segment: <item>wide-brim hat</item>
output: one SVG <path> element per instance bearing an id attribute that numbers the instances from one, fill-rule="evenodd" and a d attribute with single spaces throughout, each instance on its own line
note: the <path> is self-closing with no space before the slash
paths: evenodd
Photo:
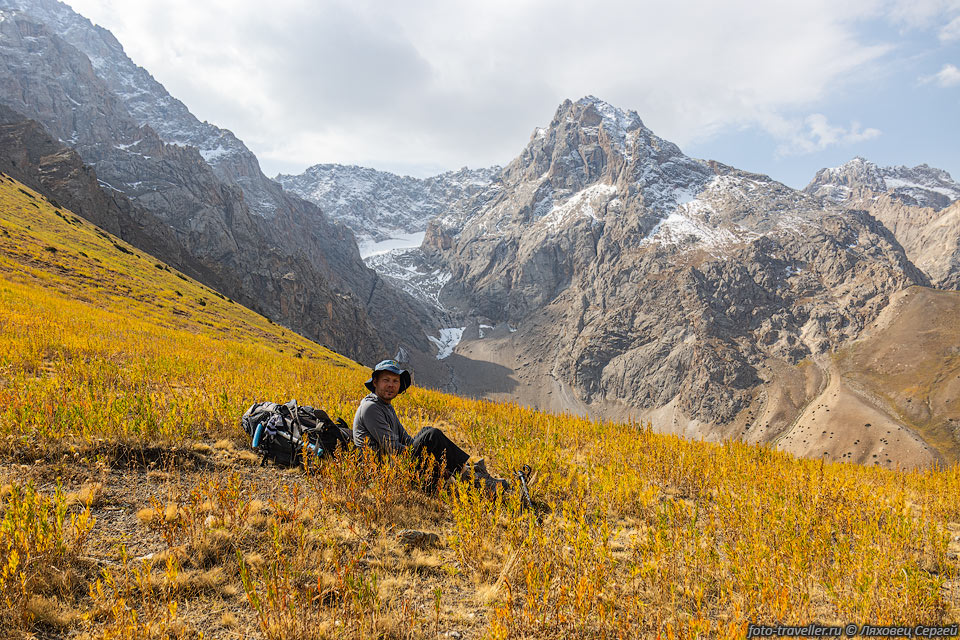
<path id="1" fill-rule="evenodd" d="M 400 387 L 398 393 L 403 393 L 411 384 L 411 375 L 408 371 L 403 369 L 396 360 L 384 360 L 377 364 L 372 370 L 370 379 L 364 383 L 366 388 L 371 392 L 375 391 L 373 380 L 377 373 L 381 371 L 388 371 L 396 374 L 400 376 Z"/>

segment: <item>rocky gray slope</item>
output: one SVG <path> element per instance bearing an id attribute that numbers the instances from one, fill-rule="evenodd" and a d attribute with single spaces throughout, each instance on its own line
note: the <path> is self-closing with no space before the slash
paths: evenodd
<path id="1" fill-rule="evenodd" d="M 0 102 L 43 125 L 50 135 L 70 145 L 94 169 L 103 185 L 127 196 L 139 208 L 148 210 L 169 229 L 197 267 L 192 275 L 249 307 L 358 359 L 371 362 L 402 343 L 416 353 L 433 353 L 425 334 L 435 323 L 429 311 L 386 285 L 376 273 L 363 266 L 351 231 L 329 220 L 316 206 L 284 193 L 281 187 L 262 176 L 253 156 L 244 147 L 205 159 L 200 150 L 209 150 L 209 141 L 196 140 L 200 147 L 165 141 L 145 119 L 148 112 L 160 118 L 169 107 L 173 123 L 182 115 L 181 104 L 168 96 L 158 84 L 138 93 L 130 87 L 149 75 L 142 71 L 132 79 L 128 71 L 135 68 L 109 34 L 72 13 L 65 5 L 49 0 L 27 3 L 25 13 L 9 11 L 14 0 L 1 0 L 0 35 Z M 92 52 L 87 55 L 55 32 L 57 28 Z M 38 22 L 38 16 L 50 18 L 52 28 Z M 211 128 L 205 124 L 192 132 L 198 136 Z M 220 130 L 219 139 L 236 140 Z"/>
<path id="2" fill-rule="evenodd" d="M 285 206 L 277 185 L 263 176 L 256 157 L 232 132 L 198 120 L 183 103 L 172 96 L 150 74 L 127 57 L 120 42 L 107 30 L 92 23 L 58 0 L 0 0 L 0 8 L 18 12 L 41 24 L 76 48 L 88 58 L 96 74 L 121 104 L 132 119 L 140 125 L 148 125 L 164 143 L 195 148 L 220 179 L 243 188 L 249 209 L 255 214 L 269 217 Z"/>
<path id="3" fill-rule="evenodd" d="M 960 185 L 945 171 L 923 165 L 916 167 L 880 167 L 862 158 L 856 158 L 841 167 L 822 169 L 805 189 L 807 193 L 824 198 L 843 207 L 868 211 L 892 232 L 912 262 L 918 266 L 935 286 L 951 289 L 960 288 Z"/>
<path id="4" fill-rule="evenodd" d="M 853 339 L 884 306 L 892 293 L 926 280 L 888 230 L 865 212 L 824 206 L 824 200 L 787 187 L 768 178 L 685 156 L 676 146 L 654 135 L 634 112 L 624 112 L 594 97 L 561 105 L 548 128 L 535 130 L 528 145 L 466 216 L 436 219 L 423 242 L 427 257 L 450 274 L 440 301 L 483 324 L 511 326 L 497 351 L 513 353 L 511 368 L 524 367 L 554 379 L 567 398 L 584 407 L 671 408 L 697 436 L 731 435 L 746 415 L 760 411 L 777 364 L 795 364 Z M 767 431 L 766 439 L 787 424 L 782 416 L 778 424 L 749 422 L 749 429 Z"/>
<path id="5" fill-rule="evenodd" d="M 488 187 L 501 168 L 496 167 L 473 170 L 465 168 L 424 179 L 403 176 L 368 168 L 335 164 L 318 164 L 297 175 L 279 174 L 276 179 L 287 191 L 318 205 L 331 217 L 346 224 L 358 237 L 381 241 L 397 234 L 413 234 L 424 231 L 433 218 L 462 210 L 479 193 Z"/>
<path id="6" fill-rule="evenodd" d="M 101 186 L 95 171 L 85 164 L 77 153 L 65 145 L 50 137 L 42 125 L 0 104 L 0 170 L 113 234 L 153 255 L 163 255 L 170 265 L 185 273 L 201 277 L 207 268 L 183 249 L 172 229 L 151 212 L 136 205 L 121 193 Z"/>

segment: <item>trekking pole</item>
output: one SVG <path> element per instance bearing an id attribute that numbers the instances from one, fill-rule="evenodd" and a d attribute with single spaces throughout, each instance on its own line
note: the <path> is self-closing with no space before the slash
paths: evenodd
<path id="1" fill-rule="evenodd" d="M 532 470 L 529 464 L 524 464 L 516 473 L 517 478 L 519 479 L 525 504 L 532 512 L 533 506 L 529 493 L 527 483 L 528 478 L 532 472 Z"/>
<path id="2" fill-rule="evenodd" d="M 507 582 L 508 576 L 521 556 L 523 549 L 530 537 L 530 530 L 532 526 L 532 521 L 528 518 L 527 525 L 527 534 L 526 538 L 518 547 L 504 565 L 497 580 L 494 584 L 492 590 L 488 593 L 487 598 L 492 599 Z M 533 472 L 529 464 L 524 464 L 515 474 L 520 483 L 523 498 L 523 502 L 530 511 L 534 513 L 534 509 L 529 492 L 527 482 Z M 540 515 L 536 515 L 536 522 L 538 526 L 542 525 L 542 520 Z"/>

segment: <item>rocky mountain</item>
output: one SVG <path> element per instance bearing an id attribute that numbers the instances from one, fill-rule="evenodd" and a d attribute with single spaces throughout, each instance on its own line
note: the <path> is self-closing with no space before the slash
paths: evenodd
<path id="1" fill-rule="evenodd" d="M 94 26 L 57 1 L 0 0 L 0 103 L 41 124 L 50 135 L 73 148 L 94 171 L 103 186 L 125 195 L 137 208 L 152 212 L 196 266 L 191 274 L 243 304 L 355 358 L 371 363 L 402 344 L 415 354 L 433 354 L 427 335 L 436 324 L 430 311 L 387 285 L 378 275 L 363 265 L 350 230 L 329 220 L 316 206 L 290 195 L 260 172 L 255 156 L 228 132 L 198 121 L 143 70 L 135 67 L 109 32 Z M 159 237 L 145 248 L 165 245 Z"/>
<path id="2" fill-rule="evenodd" d="M 848 208 L 866 210 L 888 228 L 904 248 L 909 259 L 920 268 L 934 285 L 943 288 L 960 289 L 960 185 L 945 171 L 923 165 L 916 167 L 880 167 L 862 158 L 856 158 L 841 167 L 822 169 L 803 191 Z"/>
<path id="3" fill-rule="evenodd" d="M 194 148 L 221 179 L 243 188 L 248 208 L 255 214 L 268 217 L 285 206 L 276 184 L 264 177 L 253 153 L 229 131 L 198 120 L 183 103 L 172 96 L 150 74 L 127 57 L 120 42 L 107 30 L 92 23 L 58 0 L 0 0 L 0 8 L 17 12 L 44 26 L 87 57 L 95 73 L 133 120 L 142 126 L 147 124 L 164 143 Z"/>
<path id="4" fill-rule="evenodd" d="M 554 409 L 656 418 L 658 427 L 697 437 L 737 437 L 770 442 L 789 430 L 827 366 L 821 356 L 857 337 L 896 292 L 927 281 L 889 231 L 866 212 L 825 205 L 821 198 L 791 189 L 766 177 L 685 156 L 677 146 L 653 134 L 637 116 L 592 97 L 562 104 L 548 127 L 536 130 L 526 147 L 465 215 L 440 217 L 430 224 L 423 246 L 425 259 L 448 277 L 438 300 L 465 316 L 464 338 L 447 361 L 459 374 L 458 387 L 497 397 L 512 395 Z M 515 374 L 480 380 L 484 365 Z"/>
<path id="5" fill-rule="evenodd" d="M 94 170 L 85 164 L 77 153 L 65 145 L 50 137 L 42 125 L 0 104 L 0 170 L 94 223 L 103 229 L 153 255 L 163 255 L 180 270 L 198 277 L 205 274 L 206 268 L 185 251 L 172 229 L 151 212 L 138 206 L 120 192 L 102 186 Z"/>
<path id="6" fill-rule="evenodd" d="M 881 167 L 861 157 L 857 157 L 839 167 L 821 169 L 804 191 L 812 195 L 823 197 L 838 205 L 868 195 L 872 196 L 886 194 L 908 205 L 941 210 L 960 198 L 960 184 L 953 180 L 948 172 L 924 164 L 911 168 L 905 166 Z"/>
<path id="7" fill-rule="evenodd" d="M 297 175 L 280 174 L 275 179 L 285 190 L 320 206 L 330 217 L 343 223 L 352 229 L 363 247 L 399 238 L 422 234 L 432 218 L 456 212 L 462 212 L 467 203 L 473 203 L 475 196 L 489 186 L 501 168 L 496 167 L 473 170 L 465 168 L 424 179 L 403 176 L 368 168 L 335 164 L 318 164 Z"/>

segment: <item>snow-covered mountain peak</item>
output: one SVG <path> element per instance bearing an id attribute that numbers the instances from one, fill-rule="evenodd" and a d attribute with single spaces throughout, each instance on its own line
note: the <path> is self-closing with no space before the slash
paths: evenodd
<path id="1" fill-rule="evenodd" d="M 501 180 L 505 188 L 532 193 L 536 200 L 531 209 L 535 217 L 548 213 L 568 198 L 591 186 L 601 184 L 614 185 L 624 197 L 642 196 L 644 207 L 659 216 L 667 215 L 678 204 L 693 197 L 715 175 L 705 162 L 686 157 L 676 145 L 657 136 L 645 126 L 636 111 L 623 110 L 593 96 L 588 96 L 575 102 L 568 100 L 560 105 L 548 128 L 536 131 L 525 149 L 503 172 Z"/>
<path id="2" fill-rule="evenodd" d="M 618 134 L 623 135 L 630 131 L 643 127 L 643 123 L 636 111 L 631 110 L 627 111 L 614 106 L 609 103 L 594 96 L 590 95 L 577 101 L 576 105 L 591 106 L 599 113 L 602 118 L 603 125 L 609 134 Z"/>
<path id="3" fill-rule="evenodd" d="M 805 191 L 840 205 L 858 195 L 866 195 L 864 191 L 880 194 L 888 193 L 910 205 L 942 209 L 960 198 L 960 185 L 946 171 L 923 164 L 913 167 L 903 165 L 882 167 L 860 156 L 838 167 L 826 168 L 818 172 Z"/>
<path id="4" fill-rule="evenodd" d="M 335 164 L 317 164 L 298 175 L 279 174 L 276 179 L 284 189 L 318 205 L 329 215 L 350 227 L 371 255 L 383 248 L 400 248 L 408 246 L 409 239 L 422 236 L 430 220 L 439 216 L 459 215 L 466 200 L 487 189 L 500 171 L 500 167 L 474 169 L 464 168 L 424 179 L 398 175 L 370 168 Z"/>

